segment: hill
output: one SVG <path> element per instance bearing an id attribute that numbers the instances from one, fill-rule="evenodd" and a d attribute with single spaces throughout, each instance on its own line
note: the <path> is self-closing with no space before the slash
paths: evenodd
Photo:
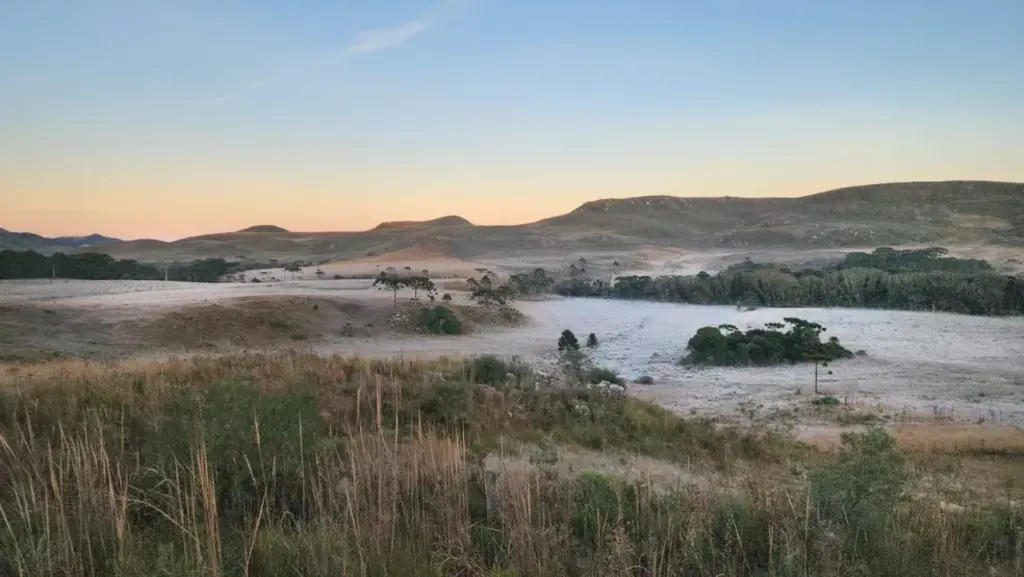
<path id="1" fill-rule="evenodd" d="M 779 246 L 836 247 L 931 242 L 946 240 L 1017 243 L 1024 240 L 1024 184 L 968 181 L 879 184 L 844 188 L 796 198 L 685 198 L 662 196 L 602 200 L 586 203 L 570 213 L 535 223 L 540 227 L 560 230 L 611 231 L 620 236 L 677 243 L 686 246 L 718 247 Z"/>
<path id="2" fill-rule="evenodd" d="M 26 232 L 15 232 L 0 228 L 0 250 L 6 249 L 23 250 L 33 250 L 43 253 L 50 253 L 73 248 L 86 247 L 123 242 L 119 239 L 95 234 L 83 236 L 69 236 L 49 238 L 37 234 Z"/>
<path id="3" fill-rule="evenodd" d="M 951 181 L 877 184 L 844 188 L 796 198 L 677 197 L 657 196 L 591 201 L 564 215 L 516 226 L 479 226 L 455 215 L 427 221 L 383 223 L 368 231 L 303 233 L 283 232 L 210 234 L 162 244 L 158 241 L 119 242 L 91 248 L 122 258 L 156 261 L 203 257 L 324 260 L 363 258 L 423 245 L 442 247 L 451 256 L 468 260 L 483 253 L 626 249 L 647 245 L 701 249 L 836 248 L 927 243 L 1024 245 L 1024 184 L 981 181 Z"/>
<path id="4" fill-rule="evenodd" d="M 284 228 L 274 225 L 256 225 L 237 231 L 241 233 L 287 233 L 291 231 Z"/>
<path id="5" fill-rule="evenodd" d="M 380 223 L 371 230 L 383 230 L 400 229 L 417 228 L 434 227 L 473 226 L 473 223 L 462 217 L 453 215 L 425 221 L 392 221 Z"/>

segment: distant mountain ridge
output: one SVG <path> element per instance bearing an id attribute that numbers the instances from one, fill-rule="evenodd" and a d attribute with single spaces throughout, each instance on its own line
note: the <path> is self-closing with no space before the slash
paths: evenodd
<path id="1" fill-rule="evenodd" d="M 424 221 L 392 221 L 382 222 L 371 230 L 381 230 L 416 227 L 441 227 L 464 226 L 475 226 L 469 220 L 459 216 L 454 215 L 451 215 Z"/>
<path id="2" fill-rule="evenodd" d="M 237 232 L 244 233 L 288 233 L 290 231 L 282 227 L 274 225 L 255 225 L 240 230 Z"/>
<path id="3" fill-rule="evenodd" d="M 873 184 L 836 189 L 802 197 L 770 198 L 650 196 L 590 201 L 568 213 L 527 224 L 503 226 L 476 225 L 461 217 L 447 216 L 431 220 L 383 223 L 370 230 L 334 232 L 252 232 L 210 234 L 168 242 L 145 240 L 112 243 L 74 250 L 92 250 L 144 261 L 170 261 L 192 258 L 329 260 L 363 258 L 420 246 L 443 247 L 451 254 L 465 259 L 484 254 L 509 254 L 530 251 L 626 250 L 646 245 L 691 249 L 854 248 L 916 244 L 997 244 L 1024 248 L 1024 183 L 980 181 L 947 181 Z"/>
<path id="4" fill-rule="evenodd" d="M 79 236 L 45 237 L 34 233 L 24 232 L 15 232 L 0 228 L 0 249 L 33 250 L 40 252 L 55 252 L 61 249 L 78 248 L 124 242 L 120 239 L 93 233 L 89 235 Z"/>

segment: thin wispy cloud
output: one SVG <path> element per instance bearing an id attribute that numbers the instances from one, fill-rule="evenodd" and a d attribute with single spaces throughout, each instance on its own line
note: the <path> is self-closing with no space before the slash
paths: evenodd
<path id="1" fill-rule="evenodd" d="M 348 53 L 367 53 L 390 49 L 402 45 L 429 28 L 430 24 L 425 21 L 412 21 L 393 27 L 360 31 L 353 38 L 344 50 Z"/>

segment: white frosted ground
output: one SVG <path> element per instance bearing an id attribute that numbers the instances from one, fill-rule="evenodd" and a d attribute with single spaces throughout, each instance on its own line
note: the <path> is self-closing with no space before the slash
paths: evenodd
<path id="1" fill-rule="evenodd" d="M 489 353 L 521 356 L 530 361 L 551 362 L 560 330 L 570 328 L 583 340 L 589 331 L 596 333 L 602 345 L 593 353 L 596 360 L 630 379 L 646 374 L 656 378 L 655 386 L 632 385 L 633 392 L 675 409 L 731 409 L 745 400 L 766 405 L 780 403 L 798 389 L 810 392 L 814 367 L 804 364 L 793 367 L 688 369 L 677 364 L 688 339 L 700 326 L 730 323 L 744 329 L 794 316 L 821 323 L 850 350 L 864 349 L 868 356 L 833 363 L 831 376 L 821 372 L 820 388 L 838 397 L 921 413 L 936 412 L 973 420 L 980 418 L 1024 425 L 1024 318 L 1001 318 L 932 313 L 851 309 L 760 309 L 743 313 L 734 307 L 591 299 L 554 299 L 516 304 L 534 320 L 529 326 L 460 338 L 399 339 L 338 343 L 321 347 L 320 351 L 365 354 L 399 354 L 410 357 Z"/>

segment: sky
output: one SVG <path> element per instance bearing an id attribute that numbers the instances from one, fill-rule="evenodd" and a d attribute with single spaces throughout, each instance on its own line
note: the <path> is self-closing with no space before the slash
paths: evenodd
<path id="1" fill-rule="evenodd" d="M 1014 0 L 303 0 L 0 0 L 0 227 L 49 235 L 100 233 L 125 238 L 171 239 L 268 223 L 299 231 L 367 229 L 382 221 L 425 219 L 456 213 L 478 224 L 515 224 L 564 213 L 591 199 L 648 195 L 711 196 L 797 196 L 843 186 L 888 181 L 967 179 L 1024 181 L 1024 2 Z"/>

